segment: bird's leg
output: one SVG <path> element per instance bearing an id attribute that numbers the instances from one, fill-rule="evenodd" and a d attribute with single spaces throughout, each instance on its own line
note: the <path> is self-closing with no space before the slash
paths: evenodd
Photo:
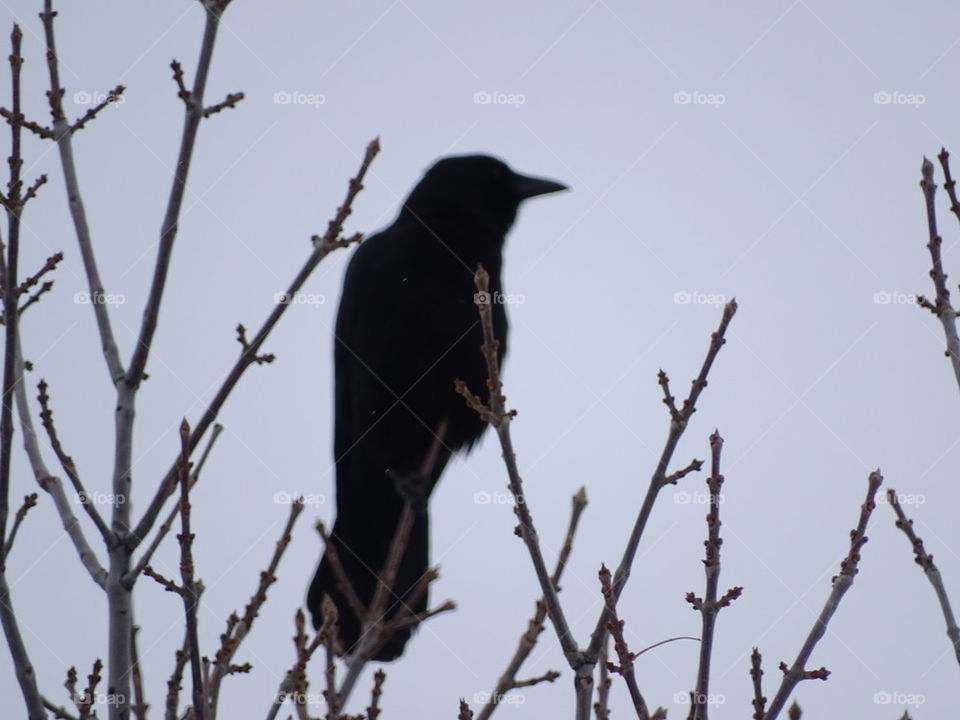
<path id="1" fill-rule="evenodd" d="M 422 463 L 418 470 L 404 475 L 400 475 L 388 469 L 387 474 L 392 481 L 397 492 L 405 501 L 409 502 L 418 513 L 425 512 L 433 474 L 442 448 L 447 429 L 447 422 L 444 418 L 438 425 L 433 438 Z"/>

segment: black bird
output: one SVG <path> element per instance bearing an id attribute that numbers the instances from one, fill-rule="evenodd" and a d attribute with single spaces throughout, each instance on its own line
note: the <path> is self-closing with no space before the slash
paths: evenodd
<path id="1" fill-rule="evenodd" d="M 471 449 L 484 431 L 484 423 L 454 390 L 454 379 L 463 379 L 474 393 L 485 392 L 486 366 L 479 350 L 483 337 L 474 300 L 474 273 L 479 263 L 489 272 L 494 326 L 502 359 L 506 348 L 507 322 L 501 286 L 502 246 L 523 199 L 566 189 L 561 183 L 518 174 L 493 156 L 473 155 L 442 158 L 431 167 L 411 192 L 393 225 L 363 241 L 352 257 L 346 273 L 336 325 L 335 360 L 335 440 L 337 518 L 330 537 L 361 602 L 369 606 L 406 500 L 411 498 L 403 479 L 416 478 L 420 494 L 409 544 L 401 560 L 386 617 L 395 615 L 428 568 L 428 519 L 426 501 L 454 451 Z M 328 593 L 338 608 L 340 638 L 346 654 L 359 640 L 361 627 L 324 557 L 309 589 L 307 601 L 316 628 L 322 624 L 322 596 Z M 387 662 L 400 656 L 411 632 L 399 632 L 377 651 L 374 659 Z M 426 610 L 426 593 L 408 609 L 418 613 Z"/>

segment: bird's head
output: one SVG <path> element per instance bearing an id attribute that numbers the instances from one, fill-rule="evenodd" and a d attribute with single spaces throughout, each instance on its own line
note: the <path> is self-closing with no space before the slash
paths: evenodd
<path id="1" fill-rule="evenodd" d="M 502 161 L 489 155 L 468 155 L 442 158 L 429 168 L 404 203 L 402 212 L 429 223 L 439 215 L 449 217 L 469 217 L 486 224 L 505 235 L 514 221 L 520 202 L 529 198 L 566 189 L 565 185 L 551 180 L 519 174 Z"/>

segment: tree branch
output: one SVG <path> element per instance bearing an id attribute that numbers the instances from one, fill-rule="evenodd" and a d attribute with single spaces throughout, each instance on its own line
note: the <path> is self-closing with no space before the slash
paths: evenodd
<path id="1" fill-rule="evenodd" d="M 334 250 L 359 241 L 359 234 L 348 238 L 341 238 L 343 225 L 351 211 L 353 201 L 363 186 L 362 182 L 373 159 L 379 151 L 379 141 L 374 139 L 368 146 L 359 171 L 350 182 L 345 200 L 330 223 L 324 237 L 314 236 L 313 241 L 314 248 L 303 267 L 298 272 L 287 291 L 289 298 L 295 295 L 321 260 Z M 250 365 L 255 363 L 263 344 L 283 314 L 291 305 L 278 302 L 251 342 L 244 349 L 201 418 L 195 426 L 190 439 L 191 452 L 195 450 L 207 429 L 216 419 L 221 408 L 243 374 Z M 176 476 L 175 466 L 168 471 L 150 504 L 132 534 L 131 542 L 136 545 L 144 540 L 156 521 L 175 484 Z"/>
<path id="2" fill-rule="evenodd" d="M 534 616 L 528 621 L 527 630 L 521 636 L 518 646 L 514 654 L 489 697 L 488 701 L 480 710 L 476 720 L 489 720 L 501 699 L 511 690 L 522 685 L 516 679 L 516 675 L 522 665 L 530 655 L 544 629 L 544 622 L 546 618 L 546 608 L 542 597 L 537 600 Z M 573 495 L 571 515 L 565 537 L 551 579 L 552 585 L 559 591 L 559 583 L 572 549 L 572 545 L 581 515 L 587 504 L 586 488 L 581 487 L 577 493 Z"/>
<path id="3" fill-rule="evenodd" d="M 894 488 L 888 488 L 887 493 L 887 498 L 897 517 L 896 525 L 908 538 L 914 551 L 915 561 L 923 570 L 927 578 L 931 584 L 937 597 L 946 625 L 946 632 L 950 640 L 957 659 L 960 664 L 960 633 L 954 613 L 939 570 L 933 560 L 933 556 L 925 550 L 923 540 L 914 532 L 912 519 L 908 519 L 903 511 Z"/>
<path id="4" fill-rule="evenodd" d="M 843 596 L 852 585 L 858 570 L 861 549 L 868 539 L 865 533 L 871 515 L 875 507 L 875 495 L 883 480 L 882 476 L 878 470 L 869 474 L 866 498 L 862 505 L 858 524 L 850 534 L 851 539 L 849 552 L 841 564 L 840 573 L 832 579 L 832 591 L 792 665 L 788 667 L 784 662 L 779 665 L 784 674 L 781 685 L 763 716 L 764 720 L 773 720 L 779 715 L 797 684 L 806 679 L 827 679 L 829 671 L 824 667 L 814 670 L 806 670 L 806 665 L 814 649 L 825 633 L 829 622 L 836 611 Z M 755 684 L 760 680 L 755 677 Z"/>
<path id="5" fill-rule="evenodd" d="M 696 597 L 692 592 L 687 594 L 686 599 L 702 615 L 702 632 L 697 683 L 693 698 L 693 720 L 708 720 L 709 694 L 709 680 L 715 624 L 720 609 L 727 606 L 742 593 L 743 587 L 737 586 L 727 591 L 721 598 L 717 598 L 720 570 L 720 549 L 723 541 L 720 536 L 720 513 L 721 493 L 724 477 L 720 472 L 720 461 L 723 444 L 723 439 L 716 430 L 710 437 L 712 464 L 711 476 L 707 479 L 710 503 L 707 517 L 708 535 L 704 565 L 706 576 L 706 590 L 703 598 Z"/>

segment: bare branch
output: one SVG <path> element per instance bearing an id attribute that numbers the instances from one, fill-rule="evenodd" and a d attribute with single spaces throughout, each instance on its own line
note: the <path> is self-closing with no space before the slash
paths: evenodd
<path id="1" fill-rule="evenodd" d="M 763 695 L 762 688 L 762 658 L 758 649 L 754 647 L 751 654 L 751 668 L 750 673 L 754 694 L 754 698 L 752 704 L 754 711 L 752 716 L 753 720 L 763 720 L 765 714 L 765 710 L 767 698 Z"/>
<path id="2" fill-rule="evenodd" d="M 267 598 L 267 590 L 276 580 L 276 572 L 282 557 L 292 538 L 293 527 L 304 506 L 300 498 L 291 503 L 289 517 L 266 570 L 262 571 L 257 588 L 245 608 L 242 618 L 232 613 L 227 622 L 227 628 L 221 636 L 221 645 L 214 658 L 212 670 L 206 691 L 207 705 L 207 715 L 211 720 L 216 719 L 220 688 L 223 680 L 228 675 L 249 670 L 250 664 L 238 665 L 232 664 L 233 658 L 252 626 Z M 188 452 L 189 444 L 184 439 L 184 452 Z"/>
<path id="3" fill-rule="evenodd" d="M 72 144 L 73 133 L 63 111 L 62 100 L 65 92 L 60 81 L 54 30 L 55 13 L 52 8 L 52 0 L 44 0 L 44 11 L 40 14 L 45 33 L 47 62 L 50 81 L 49 99 L 51 108 L 53 136 L 56 140 L 60 155 L 69 206 L 87 278 L 91 298 L 103 297 L 105 292 L 99 273 L 76 170 Z M 124 377 L 124 371 L 108 315 L 106 303 L 91 302 L 100 335 L 102 348 L 112 383 L 116 384 Z"/>
<path id="4" fill-rule="evenodd" d="M 72 134 L 78 131 L 97 116 L 101 111 L 109 105 L 117 102 L 125 90 L 124 86 L 118 85 L 106 95 L 106 98 L 95 106 L 86 111 L 84 115 L 72 124 L 69 129 L 69 133 Z"/>
<path id="5" fill-rule="evenodd" d="M 723 444 L 723 439 L 716 430 L 710 437 L 712 464 L 711 476 L 707 480 L 710 503 L 707 518 L 708 538 L 705 542 L 706 554 L 704 565 L 706 576 L 706 590 L 703 598 L 696 597 L 691 591 L 685 599 L 702 615 L 702 636 L 696 688 L 692 700 L 693 710 L 692 715 L 694 720 L 707 720 L 709 703 L 709 680 L 715 624 L 720 609 L 728 605 L 741 594 L 743 588 L 738 586 L 727 591 L 721 598 L 717 598 L 720 569 L 720 549 L 723 541 L 720 536 L 720 515 L 721 493 L 724 477 L 720 472 L 720 461 Z"/>
<path id="6" fill-rule="evenodd" d="M 337 589 L 343 593 L 353 611 L 361 624 L 367 619 L 368 611 L 366 607 L 358 597 L 352 583 L 345 572 L 334 544 L 331 540 L 322 521 L 318 521 L 315 526 L 324 541 L 324 553 L 334 573 L 337 583 Z"/>
<path id="7" fill-rule="evenodd" d="M 19 528 L 30 509 L 36 506 L 38 497 L 37 493 L 32 493 L 24 496 L 24 501 L 20 508 L 16 512 L 13 525 L 9 536 L 4 545 L 3 557 L 9 556 Z"/>
<path id="8" fill-rule="evenodd" d="M 171 528 L 180 511 L 180 499 L 171 510 L 169 514 L 158 530 L 151 543 L 137 564 L 122 580 L 127 588 L 132 588 L 139 576 L 148 565 L 154 553 Z M 223 429 L 223 425 L 216 423 L 213 428 L 211 435 L 200 459 L 191 475 L 190 489 L 197 483 L 201 471 L 211 451 L 213 446 Z"/>
<path id="9" fill-rule="evenodd" d="M 614 573 L 612 587 L 614 602 L 618 599 L 629 577 L 636 551 L 659 492 L 676 474 L 668 475 L 674 452 L 696 408 L 696 403 L 702 390 L 707 386 L 708 375 L 716 358 L 725 342 L 725 333 L 738 308 L 735 300 L 731 300 L 724 308 L 718 328 L 711 336 L 711 341 L 698 376 L 692 382 L 691 389 L 680 410 L 674 413 L 675 405 L 670 401 L 668 408 L 672 403 L 670 429 L 656 468 L 651 478 L 647 493 L 639 512 L 619 565 Z M 593 632 L 586 653 L 589 658 L 596 658 L 605 633 L 608 620 L 606 608 L 604 608 Z M 668 395 L 668 380 L 662 370 L 658 376 L 660 384 Z M 692 471 L 693 462 L 682 474 Z"/>
<path id="10" fill-rule="evenodd" d="M 529 506 L 524 496 L 523 487 L 509 430 L 510 423 L 516 412 L 506 410 L 497 354 L 500 342 L 494 337 L 491 304 L 477 301 L 484 337 L 482 352 L 487 365 L 488 377 L 489 402 L 485 404 L 459 379 L 456 384 L 456 389 L 473 409 L 480 409 L 481 417 L 494 427 L 497 433 L 509 478 L 509 488 L 515 499 L 514 511 L 519 521 L 520 534 L 529 552 L 542 593 L 548 616 L 554 626 L 563 651 L 572 668 L 576 669 L 582 664 L 579 649 L 573 637 L 545 564 Z M 489 289 L 489 274 L 480 266 L 475 274 L 475 283 L 479 297 L 485 297 Z"/>
<path id="11" fill-rule="evenodd" d="M 528 622 L 527 629 L 521 636 L 517 649 L 490 695 L 488 703 L 480 710 L 476 720 L 488 720 L 492 715 L 498 703 L 510 690 L 521 686 L 521 682 L 516 680 L 517 673 L 536 645 L 539 635 L 543 632 L 546 613 L 545 603 L 541 597 L 536 603 L 535 613 Z M 571 515 L 563 544 L 551 578 L 552 585 L 559 591 L 559 583 L 572 549 L 572 545 L 581 515 L 587 504 L 586 488 L 581 487 L 577 493 L 573 495 Z"/>
<path id="12" fill-rule="evenodd" d="M 49 128 L 32 121 L 27 120 L 22 114 L 15 114 L 6 108 L 0 108 L 0 116 L 7 120 L 8 125 L 22 127 L 32 132 L 42 139 L 55 139 L 54 132 Z"/>
<path id="13" fill-rule="evenodd" d="M 903 531 L 909 540 L 913 548 L 915 556 L 915 562 L 923 569 L 924 573 L 934 589 L 946 623 L 946 632 L 950 640 L 957 659 L 960 664 L 960 633 L 954 613 L 939 570 L 933 560 L 933 556 L 925 550 L 923 541 L 913 530 L 913 520 L 907 518 L 901 507 L 898 496 L 893 488 L 888 488 L 887 493 L 887 498 L 897 517 L 896 527 Z"/>
<path id="14" fill-rule="evenodd" d="M 185 632 L 184 640 L 181 649 L 177 650 L 175 654 L 175 665 L 167 684 L 168 689 L 165 706 L 165 720 L 178 720 L 179 693 L 181 686 L 183 672 L 190 657 L 189 646 L 189 640 Z"/>
<path id="15" fill-rule="evenodd" d="M 302 609 L 298 609 L 295 616 L 296 633 L 294 637 L 294 641 L 297 652 L 297 659 L 293 667 L 288 671 L 280 685 L 270 710 L 267 715 L 267 720 L 274 720 L 281 706 L 291 694 L 295 694 L 294 701 L 299 707 L 303 703 L 308 685 L 306 677 L 306 667 L 316 650 L 327 641 L 334 631 L 335 614 L 325 614 L 323 623 L 310 643 L 306 643 L 305 622 L 305 616 Z"/>
<path id="16" fill-rule="evenodd" d="M 386 678 L 386 674 L 382 669 L 378 669 L 374 675 L 374 685 L 371 692 L 371 702 L 367 709 L 367 720 L 378 720 L 380 713 L 379 702 L 382 695 L 382 689 Z"/>
<path id="17" fill-rule="evenodd" d="M 620 674 L 626 682 L 634 708 L 638 720 L 648 720 L 650 716 L 647 706 L 638 686 L 634 670 L 633 660 L 637 657 L 629 651 L 623 632 L 624 622 L 619 619 L 611 585 L 611 575 L 606 566 L 602 565 L 599 574 L 601 590 L 609 619 L 608 630 L 614 639 L 614 648 L 618 656 L 619 664 L 608 663 L 607 667 L 608 671 Z"/>
<path id="18" fill-rule="evenodd" d="M 228 94 L 224 100 L 219 103 L 208 107 L 203 110 L 202 114 L 205 119 L 227 108 L 235 108 L 238 103 L 245 98 L 244 93 L 240 92 Z"/>
<path id="19" fill-rule="evenodd" d="M 134 624 L 131 628 L 131 655 L 133 662 L 131 670 L 132 674 L 132 682 L 134 690 L 134 701 L 131 706 L 131 711 L 138 720 L 146 720 L 149 706 L 145 701 L 144 697 L 142 676 L 139 658 L 139 653 L 137 643 L 137 635 L 140 628 Z"/>
<path id="20" fill-rule="evenodd" d="M 191 531 L 191 505 L 189 499 L 190 477 L 189 443 L 190 431 L 189 425 L 184 418 L 180 427 L 181 449 L 181 458 L 179 471 L 181 492 L 180 503 L 181 533 L 178 537 L 180 544 L 180 566 L 182 585 L 180 594 L 183 601 L 190 660 L 192 680 L 193 715 L 198 720 L 204 720 L 206 713 L 198 631 L 197 612 L 199 593 L 194 577 L 195 570 L 192 553 L 192 544 L 195 536 Z"/>
<path id="21" fill-rule="evenodd" d="M 858 570 L 861 549 L 868 540 L 865 532 L 871 515 L 875 507 L 875 495 L 883 480 L 882 476 L 878 470 L 870 473 L 866 498 L 862 505 L 858 524 L 850 534 L 851 539 L 849 552 L 841 563 L 840 573 L 832 579 L 832 590 L 821 612 L 792 665 L 788 667 L 784 662 L 780 666 L 784 673 L 780 687 L 763 716 L 765 720 L 773 720 L 779 715 L 797 684 L 806 679 L 818 679 L 825 680 L 830 672 L 826 669 L 806 670 L 806 664 L 815 647 L 825 633 L 830 620 L 836 611 L 843 596 L 852 585 Z"/>
<path id="22" fill-rule="evenodd" d="M 314 248 L 309 257 L 290 285 L 287 291 L 288 296 L 294 296 L 321 260 L 334 250 L 358 241 L 359 235 L 344 240 L 340 235 L 343 225 L 351 211 L 353 201 L 363 186 L 362 182 L 373 159 L 379 151 L 379 142 L 375 139 L 368 146 L 359 171 L 350 182 L 344 203 L 339 207 L 324 236 L 312 239 Z M 253 339 L 243 351 L 194 429 L 190 441 L 191 452 L 195 450 L 207 429 L 214 421 L 227 398 L 247 368 L 254 363 L 263 344 L 290 304 L 278 303 Z M 172 492 L 176 480 L 175 467 L 172 467 L 162 481 L 158 490 L 133 533 L 131 541 L 136 545 L 143 541 L 156 521 L 166 500 Z"/>
<path id="23" fill-rule="evenodd" d="M 922 305 L 932 310 L 941 322 L 947 343 L 946 355 L 950 358 L 958 385 L 960 387 L 960 336 L 957 331 L 956 318 L 956 309 L 952 306 L 946 282 L 947 276 L 944 271 L 941 252 L 942 240 L 938 232 L 937 225 L 935 201 L 936 185 L 934 181 L 934 165 L 925 157 L 922 164 L 922 179 L 920 184 L 925 200 L 929 239 L 927 246 L 930 253 L 932 266 L 930 272 L 935 288 L 935 300 L 932 304 L 923 297 Z M 944 149 L 939 156 L 949 183 L 953 182 L 949 174 L 948 155 Z M 955 197 L 953 184 L 948 190 L 952 202 Z"/>
<path id="24" fill-rule="evenodd" d="M 64 450 L 60 441 L 53 422 L 53 412 L 49 406 L 49 396 L 47 392 L 48 384 L 42 379 L 38 386 L 39 393 L 38 398 L 41 409 L 40 417 L 42 426 L 46 429 L 51 446 L 60 462 L 63 469 L 74 488 L 77 500 L 83 507 L 97 528 L 108 547 L 112 545 L 115 541 L 114 535 L 107 526 L 97 510 L 96 505 L 88 493 L 79 477 L 74 461 Z M 127 498 L 115 498 L 115 502 L 126 502 Z"/>

